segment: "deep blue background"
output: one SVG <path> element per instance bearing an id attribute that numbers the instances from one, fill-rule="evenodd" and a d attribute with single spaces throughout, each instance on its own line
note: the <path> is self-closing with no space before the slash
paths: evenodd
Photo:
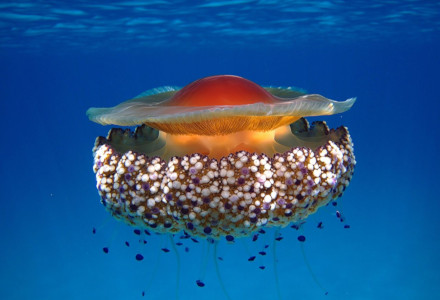
<path id="1" fill-rule="evenodd" d="M 263 85 L 295 86 L 339 100 L 355 96 L 359 98 L 352 109 L 344 114 L 324 118 L 332 126 L 346 125 L 352 134 L 357 162 L 356 173 L 339 206 L 352 228 L 346 230 L 336 219 L 333 208 L 323 208 L 305 224 L 302 234 L 306 235 L 305 251 L 314 272 L 329 294 L 325 297 L 306 268 L 296 237 L 299 233 L 287 227 L 281 231 L 286 238 L 277 245 L 278 273 L 283 299 L 438 299 L 440 292 L 440 260 L 438 174 L 440 99 L 438 91 L 440 63 L 440 35 L 427 35 L 422 26 L 438 33 L 438 15 L 433 16 L 418 29 L 418 19 L 405 19 L 403 25 L 369 31 L 359 26 L 351 36 L 327 39 L 322 31 L 316 37 L 295 42 L 289 37 L 256 35 L 240 44 L 214 36 L 210 39 L 210 28 L 188 29 L 194 36 L 174 41 L 171 34 L 160 37 L 164 42 L 150 46 L 113 48 L 111 40 L 88 49 L 88 43 L 93 44 L 92 33 L 86 37 L 66 32 L 62 39 L 49 43 L 59 32 L 43 34 L 31 39 L 12 30 L 14 21 L 24 33 L 23 21 L 9 15 L 15 8 L 2 6 L 0 13 L 1 24 L 0 67 L 0 119 L 2 131 L 0 141 L 0 179 L 2 190 L 0 194 L 0 299 L 139 299 L 144 289 L 148 300 L 175 297 L 176 262 L 174 253 L 162 254 L 159 248 L 170 247 L 169 237 L 151 236 L 146 246 L 139 245 L 129 227 L 112 219 L 99 203 L 92 166 L 92 149 L 95 137 L 106 134 L 109 128 L 92 123 L 84 115 L 88 107 L 112 106 L 145 90 L 164 85 L 185 85 L 198 78 L 216 74 L 233 74 L 242 76 Z M 252 266 L 246 259 L 268 243 L 272 249 L 272 232 L 255 243 L 245 238 L 231 246 L 221 241 L 217 254 L 225 259 L 219 263 L 224 283 L 231 298 L 276 299 L 274 267 L 272 250 Z M 180 299 L 224 299 L 211 256 L 204 263 L 205 245 L 189 244 L 190 252 L 179 251 L 182 261 L 179 293 Z M 203 278 L 207 286 L 202 289 L 195 286 L 195 279 Z M 141 251 L 147 259 L 137 263 L 133 256 Z M 324 230 L 316 230 L 317 221 L 324 221 Z M 110 253 L 106 255 L 101 251 L 104 246 L 110 246 Z M 201 35 L 210 43 L 199 44 Z M 271 14 L 276 18 L 277 8 L 271 7 Z M 40 25 L 29 22 L 27 30 Z M 126 239 L 132 243 L 130 248 L 123 246 Z M 257 268 L 260 263 L 266 266 L 264 272 Z M 319 29 L 305 26 L 309 33 Z M 126 38 L 127 33 L 118 32 L 120 38 Z M 97 235 L 92 234 L 92 227 L 98 228 Z"/>

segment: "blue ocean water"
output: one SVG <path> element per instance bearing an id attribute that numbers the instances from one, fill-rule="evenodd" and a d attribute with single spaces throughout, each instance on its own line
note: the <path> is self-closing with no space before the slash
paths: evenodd
<path id="1" fill-rule="evenodd" d="M 436 1 L 147 1 L 107 2 L 20 1 L 0 3 L 0 122 L 2 130 L 0 153 L 1 204 L 0 219 L 0 299 L 226 299 L 222 285 L 231 299 L 440 299 L 440 293 L 440 204 L 438 195 L 440 95 L 437 91 L 440 80 L 440 4 Z M 84 112 L 89 108 L 115 105 L 148 89 L 165 85 L 183 86 L 199 78 L 217 74 L 233 74 L 245 77 L 261 85 L 295 86 L 339 100 L 357 96 L 357 101 L 351 110 L 343 114 L 323 118 L 331 127 L 348 126 L 354 142 L 357 164 L 354 178 L 336 207 L 346 218 L 344 225 L 335 217 L 335 207 L 324 207 L 307 219 L 300 232 L 288 227 L 281 230 L 283 240 L 274 244 L 274 230 L 270 229 L 254 243 L 250 238 L 237 240 L 232 246 L 221 240 L 216 253 L 206 242 L 184 241 L 188 251 L 178 247 L 181 265 L 179 273 L 175 252 L 164 253 L 160 248 L 171 248 L 170 236 L 136 236 L 130 227 L 113 219 L 101 206 L 92 169 L 92 147 L 97 136 L 105 136 L 109 128 L 90 122 Z M 304 258 L 297 237 L 305 234 Z M 222 280 L 216 276 L 215 254 Z M 137 253 L 143 253 L 144 261 L 134 260 Z M 202 289 L 195 284 L 198 278 L 206 284 Z M 247 262 L 251 255 L 258 255 L 255 263 Z M 266 256 L 257 254 L 268 244 Z M 109 254 L 103 254 L 102 247 L 109 247 Z M 324 229 L 315 228 L 322 220 Z M 276 291 L 278 277 L 280 297 Z"/>

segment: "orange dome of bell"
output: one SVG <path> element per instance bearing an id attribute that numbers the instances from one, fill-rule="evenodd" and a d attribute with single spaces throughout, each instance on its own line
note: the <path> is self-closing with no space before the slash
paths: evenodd
<path id="1" fill-rule="evenodd" d="M 231 105 L 242 105 L 258 103 L 258 102 L 270 104 L 279 101 L 263 88 L 255 83 L 242 77 L 231 75 L 217 75 L 203 78 L 193 82 L 177 92 L 175 95 L 164 104 L 169 105 L 198 107 L 199 106 L 209 106 L 214 105 L 218 106 Z"/>

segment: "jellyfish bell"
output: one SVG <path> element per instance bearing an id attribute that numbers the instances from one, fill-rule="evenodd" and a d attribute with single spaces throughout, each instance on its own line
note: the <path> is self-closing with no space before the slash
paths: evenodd
<path id="1" fill-rule="evenodd" d="M 146 227 L 162 233 L 174 233 L 184 230 L 194 236 L 218 238 L 225 236 L 247 236 L 265 226 L 280 227 L 302 220 L 322 206 L 341 195 L 348 185 L 353 173 L 355 162 L 351 138 L 346 128 L 329 129 L 325 122 L 314 122 L 311 126 L 304 117 L 341 113 L 349 109 L 355 102 L 355 98 L 340 102 L 289 88 L 264 88 L 244 78 L 228 75 L 221 75 L 199 79 L 181 89 L 174 87 L 164 87 L 148 91 L 135 98 L 110 108 L 91 108 L 86 112 L 91 120 L 104 125 L 138 126 L 135 130 L 111 129 L 107 137 L 97 137 L 94 149 L 94 170 L 102 203 L 115 217 L 135 226 Z"/>

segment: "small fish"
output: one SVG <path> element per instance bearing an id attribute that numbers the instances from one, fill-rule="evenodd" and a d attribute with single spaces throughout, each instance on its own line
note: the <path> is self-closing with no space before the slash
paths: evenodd
<path id="1" fill-rule="evenodd" d="M 248 258 L 248 261 L 254 261 L 256 257 L 254 256 L 252 256 Z"/>
<path id="2" fill-rule="evenodd" d="M 142 232 L 138 229 L 134 229 L 133 231 L 136 235 L 140 235 L 141 233 Z"/>
<path id="3" fill-rule="evenodd" d="M 258 234 L 255 234 L 252 239 L 253 242 L 257 241 L 259 236 Z"/>
<path id="4" fill-rule="evenodd" d="M 196 280 L 196 282 L 197 286 L 202 287 L 206 286 L 205 285 L 201 280 Z"/>
<path id="5" fill-rule="evenodd" d="M 128 248 L 130 245 L 128 241 L 125 241 L 125 244 Z"/>
<path id="6" fill-rule="evenodd" d="M 317 228 L 322 229 L 323 227 L 323 222 L 319 222 L 317 226 Z"/>
<path id="7" fill-rule="evenodd" d="M 260 269 L 263 270 L 267 267 L 264 266 L 259 266 Z"/>
<path id="8" fill-rule="evenodd" d="M 103 250 L 103 252 L 107 254 L 109 251 L 108 247 L 104 247 Z"/>
<path id="9" fill-rule="evenodd" d="M 278 237 L 274 240 L 279 241 L 280 241 L 284 238 L 282 237 Z"/>
<path id="10" fill-rule="evenodd" d="M 94 227 L 92 230 L 93 235 L 94 234 L 96 234 L 96 229 Z"/>
<path id="11" fill-rule="evenodd" d="M 140 261 L 144 259 L 143 255 L 139 254 L 136 254 L 136 257 L 135 257 L 137 261 Z"/>
<path id="12" fill-rule="evenodd" d="M 162 248 L 161 250 L 166 253 L 170 252 L 170 250 L 166 248 Z"/>
<path id="13" fill-rule="evenodd" d="M 266 254 L 266 252 L 262 251 L 259 252 L 260 255 L 265 256 Z"/>

